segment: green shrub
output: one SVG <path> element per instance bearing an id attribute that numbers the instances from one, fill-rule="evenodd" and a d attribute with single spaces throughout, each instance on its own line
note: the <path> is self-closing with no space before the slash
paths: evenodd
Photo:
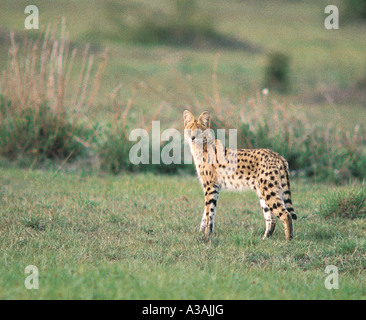
<path id="1" fill-rule="evenodd" d="M 88 55 L 88 46 L 84 52 L 78 82 L 70 84 L 70 76 L 77 49 L 68 55 L 69 46 L 68 39 L 66 39 L 65 24 L 63 19 L 61 30 L 61 39 L 56 38 L 57 28 L 48 28 L 45 34 L 40 34 L 38 41 L 25 41 L 19 46 L 15 43 L 14 34 L 11 33 L 11 43 L 7 68 L 3 72 L 3 76 L 0 80 L 0 156 L 12 160 L 16 159 L 29 160 L 35 163 L 42 162 L 46 159 L 59 160 L 74 159 L 93 143 L 96 139 L 95 130 L 86 117 L 86 112 L 91 106 L 96 96 L 103 71 L 106 63 L 106 58 L 100 64 L 92 85 L 89 85 L 93 61 Z M 86 95 L 87 89 L 91 93 Z M 43 41 L 43 46 L 38 43 Z"/>
<path id="2" fill-rule="evenodd" d="M 18 114 L 14 114 L 8 110 L 4 113 L 5 117 L 0 121 L 0 154 L 11 160 L 15 160 L 20 157 L 32 160 L 35 159 L 40 162 L 44 161 L 46 158 L 51 159 L 58 159 L 75 158 L 84 148 L 83 142 L 79 137 L 89 140 L 95 137 L 93 131 L 84 125 L 78 124 L 74 124 L 64 116 L 55 113 L 46 105 L 38 105 L 39 109 L 34 109 L 30 108 L 23 110 Z"/>
<path id="3" fill-rule="evenodd" d="M 290 89 L 290 57 L 283 53 L 279 52 L 275 52 L 269 54 L 267 58 L 268 60 L 267 65 L 265 71 L 265 78 L 264 83 L 265 87 L 267 87 L 271 90 L 275 90 L 284 93 L 288 92 Z"/>
<path id="4" fill-rule="evenodd" d="M 126 135 L 126 131 L 118 127 L 107 128 L 105 135 L 104 141 L 100 143 L 97 149 L 97 153 L 100 161 L 100 166 L 102 170 L 116 174 L 123 172 L 150 172 L 166 174 L 171 174 L 184 173 L 193 174 L 195 171 L 193 164 L 183 164 L 183 160 L 184 144 L 181 145 L 181 154 L 182 164 L 165 164 L 160 160 L 160 164 L 151 164 L 151 145 L 149 152 L 149 164 L 135 164 L 131 163 L 129 155 L 131 148 L 138 142 L 130 141 Z M 166 142 L 161 144 L 160 149 L 161 151 L 168 142 Z"/>
<path id="5" fill-rule="evenodd" d="M 357 218 L 366 213 L 366 190 L 364 186 L 357 188 L 355 187 L 345 192 L 344 191 L 336 190 L 330 195 L 325 197 L 320 207 L 320 213 L 323 217 L 330 218 Z"/>
<path id="6" fill-rule="evenodd" d="M 112 173 L 117 174 L 123 171 L 133 172 L 139 171 L 143 168 L 139 165 L 132 164 L 129 160 L 129 152 L 131 147 L 133 146 L 134 142 L 129 141 L 123 131 L 118 129 L 112 128 L 108 128 L 104 135 L 104 141 L 99 141 L 97 149 L 97 152 L 100 162 L 101 169 Z"/>

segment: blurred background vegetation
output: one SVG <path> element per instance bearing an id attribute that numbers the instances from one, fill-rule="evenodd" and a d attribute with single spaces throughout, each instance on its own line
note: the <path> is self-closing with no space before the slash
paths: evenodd
<path id="1" fill-rule="evenodd" d="M 36 1 L 40 14 L 40 31 L 24 31 L 25 7 L 30 3 L 21 0 L 14 2 L 0 0 L 0 61 L 2 77 L 0 108 L 0 153 L 3 158 L 19 164 L 44 165 L 46 161 L 61 163 L 88 158 L 100 168 L 114 173 L 150 169 L 132 167 L 128 162 L 128 130 L 138 127 L 150 128 L 151 119 L 160 120 L 162 129 L 174 127 L 182 130 L 181 112 L 188 107 L 196 114 L 207 108 L 214 112 L 214 126 L 239 129 L 241 147 L 269 147 L 287 156 L 294 173 L 342 181 L 351 177 L 364 178 L 366 163 L 365 145 L 366 101 L 366 0 L 338 0 L 331 3 L 338 6 L 340 15 L 340 30 L 327 30 L 324 26 L 326 1 L 318 0 L 239 1 L 200 0 L 76 1 Z M 182 166 L 154 166 L 153 171 L 174 173 L 180 171 Z M 12 45 L 10 32 L 14 32 Z"/>

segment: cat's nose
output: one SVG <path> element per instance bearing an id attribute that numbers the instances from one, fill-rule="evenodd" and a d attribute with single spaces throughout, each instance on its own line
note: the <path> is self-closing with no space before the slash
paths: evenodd
<path id="1" fill-rule="evenodd" d="M 192 139 L 192 141 L 194 141 L 196 137 L 194 136 L 190 139 Z"/>

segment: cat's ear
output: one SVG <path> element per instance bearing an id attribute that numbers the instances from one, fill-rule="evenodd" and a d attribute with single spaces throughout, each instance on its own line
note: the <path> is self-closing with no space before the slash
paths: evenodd
<path id="1" fill-rule="evenodd" d="M 208 111 L 205 111 L 199 116 L 198 121 L 203 127 L 208 128 L 210 127 L 210 115 Z"/>
<path id="2" fill-rule="evenodd" d="M 188 124 L 190 123 L 194 120 L 194 116 L 193 115 L 189 110 L 185 110 L 183 113 L 184 126 L 187 127 Z"/>

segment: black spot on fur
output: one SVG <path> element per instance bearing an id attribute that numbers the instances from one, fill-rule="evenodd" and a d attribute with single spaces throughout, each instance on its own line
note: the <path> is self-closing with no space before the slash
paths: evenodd
<path id="1" fill-rule="evenodd" d="M 215 206 L 216 206 L 217 200 L 215 199 L 210 199 L 207 203 L 206 201 L 206 205 L 210 205 L 211 203 Z"/>

